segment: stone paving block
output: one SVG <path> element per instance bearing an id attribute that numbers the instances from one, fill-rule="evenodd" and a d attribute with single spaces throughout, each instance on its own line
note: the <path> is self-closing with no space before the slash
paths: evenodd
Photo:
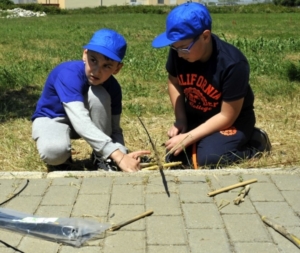
<path id="1" fill-rule="evenodd" d="M 57 253 L 59 248 L 59 244 L 58 243 L 45 240 L 34 237 L 26 236 L 21 240 L 20 246 L 19 244 L 18 249 L 27 253 L 28 252 L 32 252 L 34 248 L 34 252 L 51 253 Z"/>
<path id="2" fill-rule="evenodd" d="M 208 188 L 208 192 L 206 193 L 222 188 L 222 186 L 220 184 L 219 175 L 213 176 L 215 175 L 208 175 L 204 177 L 206 178 L 205 179 L 207 183 Z"/>
<path id="3" fill-rule="evenodd" d="M 280 253 L 282 252 L 291 253 L 299 253 L 299 248 L 286 238 L 272 228 L 268 226 L 268 230 L 276 244 L 277 244 L 277 247 Z M 298 227 L 288 227 L 283 224 L 279 224 L 285 227 L 288 231 L 289 232 L 293 234 L 298 238 L 300 238 L 300 232 L 299 223 L 294 225 Z"/>
<path id="4" fill-rule="evenodd" d="M 244 179 L 243 181 L 243 175 L 224 175 L 226 176 L 220 175 L 215 175 L 215 178 L 219 184 L 221 188 L 225 187 L 245 181 Z"/>
<path id="5" fill-rule="evenodd" d="M 204 175 L 200 176 L 196 176 L 198 177 L 192 176 L 178 176 L 178 181 L 179 179 L 180 184 L 192 184 L 190 183 L 201 184 L 199 183 L 207 184 L 206 179 Z"/>
<path id="6" fill-rule="evenodd" d="M 0 252 L 3 253 L 15 253 L 16 251 L 12 249 L 6 247 L 2 247 L 0 243 Z"/>
<path id="7" fill-rule="evenodd" d="M 219 194 L 214 197 L 218 207 L 220 207 L 219 213 L 224 214 L 240 214 L 238 213 L 244 214 L 248 213 L 247 214 L 251 213 L 255 214 L 257 212 L 256 211 L 253 205 L 250 200 L 249 196 L 245 196 L 245 200 L 238 205 L 235 205 L 233 201 L 237 196 L 238 198 L 238 193 L 236 192 L 224 192 L 226 193 Z M 228 203 L 230 203 L 229 204 L 225 206 L 224 207 L 224 205 Z M 223 204 L 223 208 L 221 208 Z"/>
<path id="8" fill-rule="evenodd" d="M 114 178 L 114 185 L 120 184 L 123 185 L 145 185 L 147 184 L 149 180 L 149 176 L 145 175 L 146 176 L 126 177 L 118 177 Z"/>
<path id="9" fill-rule="evenodd" d="M 36 215 L 42 217 L 67 217 L 67 218 L 71 216 L 72 208 L 74 207 L 70 206 L 39 206 L 35 214 Z"/>
<path id="10" fill-rule="evenodd" d="M 126 221 L 146 211 L 144 205 L 111 205 L 109 209 L 108 219 L 111 224 L 114 225 L 118 224 L 118 223 Z M 142 219 L 136 221 L 121 228 L 123 232 L 123 230 L 144 230 L 145 228 L 145 219 L 151 219 L 151 215 Z"/>
<path id="11" fill-rule="evenodd" d="M 258 215 L 251 214 L 227 215 L 227 214 L 222 216 L 227 230 L 231 241 L 236 242 L 271 242 L 271 239 L 267 232 L 267 230 L 265 226 Z"/>
<path id="12" fill-rule="evenodd" d="M 299 216 L 300 214 L 300 200 L 299 202 L 300 191 L 282 191 L 281 193 L 284 197 L 289 205 L 293 208 L 294 211 L 298 213 Z"/>
<path id="13" fill-rule="evenodd" d="M 8 180 L 0 179 L 0 202 L 2 202 L 11 197 L 12 197 L 15 191 L 18 186 L 18 181 L 14 180 Z"/>
<path id="14" fill-rule="evenodd" d="M 272 183 L 258 183 L 256 184 L 250 185 L 251 189 L 250 187 L 249 195 L 252 201 L 284 201 L 284 199 L 282 195 L 276 186 Z"/>
<path id="15" fill-rule="evenodd" d="M 244 180 L 245 181 L 253 179 L 257 179 L 257 182 L 252 184 L 250 184 L 250 186 L 254 186 L 259 183 L 272 183 L 272 182 L 269 175 L 265 175 L 253 174 L 243 174 L 243 176 L 242 176 Z"/>
<path id="16" fill-rule="evenodd" d="M 23 196 L 29 196 L 27 195 L 34 196 L 43 196 L 45 192 L 50 185 L 51 184 L 51 180 L 47 179 L 30 179 L 27 186 L 26 187 L 18 196 L 20 197 Z M 23 180 L 25 181 L 21 183 L 18 188 L 15 192 L 19 192 L 26 184 L 26 180 Z"/>
<path id="17" fill-rule="evenodd" d="M 101 177 L 98 177 L 94 178 L 85 178 L 83 179 L 79 194 L 90 194 L 88 195 L 95 194 L 106 194 L 111 192 L 112 186 L 113 178 Z"/>
<path id="18" fill-rule="evenodd" d="M 81 248 L 90 247 L 97 247 L 103 249 L 104 239 L 109 232 L 110 234 L 110 232 L 106 230 L 109 229 L 111 227 L 109 223 L 107 221 L 107 217 L 83 217 L 85 218 L 80 218 L 80 220 L 86 220 L 95 222 L 100 223 L 102 223 L 103 227 L 102 228 L 103 231 L 102 231 L 90 239 L 85 242 L 81 247 Z"/>
<path id="19" fill-rule="evenodd" d="M 21 240 L 24 235 L 20 233 L 15 232 L 3 229 L 1 229 L 0 232 L 0 240 L 1 240 L 12 246 L 17 248 Z M 2 248 L 6 247 L 6 246 L 0 243 L 0 252 L 2 253 Z M 13 252 L 15 252 L 14 250 Z"/>
<path id="20" fill-rule="evenodd" d="M 179 216 L 153 216 L 146 220 L 147 234 L 147 241 L 148 245 L 157 245 L 157 244 L 161 245 L 186 244 L 186 233 L 184 227 L 183 217 Z"/>
<path id="21" fill-rule="evenodd" d="M 155 177 L 150 177 L 146 188 L 146 192 L 149 193 L 166 193 L 165 187 L 162 180 L 162 178 L 160 175 Z M 165 176 L 167 184 L 166 182 L 166 185 L 168 190 L 171 196 L 172 196 L 172 193 L 176 193 L 177 191 L 177 177 L 171 176 L 167 175 L 169 176 Z"/>
<path id="22" fill-rule="evenodd" d="M 207 193 L 210 191 L 207 184 L 205 183 L 203 183 L 199 182 L 201 183 L 196 183 L 186 184 L 188 183 L 181 184 L 178 186 L 179 190 L 179 196 L 182 203 L 197 203 L 202 202 L 200 203 L 206 202 L 211 203 L 213 202 L 213 198 L 207 196 Z"/>
<path id="23" fill-rule="evenodd" d="M 300 180 L 300 176 L 298 175 L 271 175 L 271 178 L 274 182 L 280 191 L 281 190 L 287 190 L 296 191 L 300 191 L 300 186 L 299 182 Z"/>
<path id="24" fill-rule="evenodd" d="M 146 252 L 146 248 L 145 231 L 118 231 L 104 239 L 104 248 L 103 253 L 126 253 L 124 252 L 144 253 Z"/>
<path id="25" fill-rule="evenodd" d="M 152 210 L 154 211 L 153 215 L 181 215 L 181 209 L 179 199 L 177 194 L 173 194 L 172 197 L 168 197 L 165 193 L 160 193 L 156 194 L 146 194 L 145 198 L 146 208 L 148 210 Z"/>
<path id="26" fill-rule="evenodd" d="M 191 253 L 232 253 L 231 249 L 230 248 L 230 244 L 224 229 L 188 229 L 187 234 L 188 232 L 188 237 L 191 250 Z"/>
<path id="27" fill-rule="evenodd" d="M 66 177 L 56 178 L 52 179 L 51 185 L 54 186 L 60 186 L 75 185 L 80 186 L 82 181 L 82 179 L 80 178 L 75 177 L 77 176 L 69 176 L 71 177 Z"/>
<path id="28" fill-rule="evenodd" d="M 260 216 L 265 216 L 275 221 L 275 222 L 285 226 L 292 226 L 299 225 L 300 223 L 300 218 L 296 216 L 289 206 L 286 202 L 253 202 L 254 206 L 256 207 L 257 211 Z"/>
<path id="29" fill-rule="evenodd" d="M 72 217 L 81 217 L 82 215 L 97 216 L 95 217 L 102 216 L 106 216 L 108 212 L 109 203 L 110 197 L 109 195 L 79 195 L 74 206 L 72 213 Z"/>
<path id="30" fill-rule="evenodd" d="M 111 204 L 144 204 L 144 200 L 143 193 L 144 186 L 138 185 L 134 186 L 130 185 L 114 185 L 113 187 L 111 200 Z"/>
<path id="31" fill-rule="evenodd" d="M 240 175 L 229 175 L 231 174 L 225 175 L 220 175 L 216 174 L 214 175 L 209 175 L 206 177 L 207 183 L 209 187 L 207 188 L 209 189 L 207 193 L 210 192 L 221 189 L 222 188 L 235 184 L 240 183 L 240 180 L 243 179 L 238 176 Z M 237 188 L 235 188 L 230 191 L 237 192 L 238 192 L 243 188 L 241 187 Z"/>
<path id="32" fill-rule="evenodd" d="M 187 246 L 173 245 L 165 246 L 161 246 L 149 245 L 147 249 L 147 253 L 189 253 Z"/>
<path id="33" fill-rule="evenodd" d="M 13 209 L 13 210 L 29 214 L 34 214 L 34 213 L 37 209 L 39 205 L 42 200 L 42 196 L 26 196 L 22 197 L 18 197 L 14 198 L 11 200 L 6 204 L 5 203 L 5 208 Z"/>
<path id="34" fill-rule="evenodd" d="M 102 253 L 102 247 L 96 246 L 86 246 L 78 248 L 76 248 L 69 246 L 62 246 L 60 251 L 58 252 L 61 253 Z"/>
<path id="35" fill-rule="evenodd" d="M 247 253 L 251 252 L 264 253 L 281 253 L 281 251 L 279 251 L 275 244 L 271 243 L 257 242 L 252 242 L 250 243 L 236 243 L 234 244 L 235 250 L 234 252 L 237 253 Z"/>
<path id="36" fill-rule="evenodd" d="M 56 206 L 63 205 L 73 205 L 76 199 L 78 191 L 78 188 L 74 186 L 58 186 L 54 185 L 49 188 L 44 197 L 42 201 L 41 205 L 54 205 L 52 206 L 58 205 Z"/>
<path id="37" fill-rule="evenodd" d="M 185 228 L 223 228 L 224 226 L 218 210 L 215 204 L 205 203 L 198 203 L 196 204 L 182 204 L 182 207 L 185 219 L 186 224 Z"/>

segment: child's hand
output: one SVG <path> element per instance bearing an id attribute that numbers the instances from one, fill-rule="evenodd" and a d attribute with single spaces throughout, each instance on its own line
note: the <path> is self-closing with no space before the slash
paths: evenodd
<path id="1" fill-rule="evenodd" d="M 183 121 L 176 121 L 173 126 L 169 129 L 167 133 L 170 138 L 171 138 L 181 133 L 182 133 L 186 132 L 187 128 L 187 126 L 185 122 Z"/>
<path id="2" fill-rule="evenodd" d="M 152 153 L 151 152 L 147 150 L 140 150 L 142 151 L 137 151 L 126 154 L 122 153 L 122 155 L 119 159 L 115 159 L 116 162 L 122 171 L 127 172 L 135 172 L 140 170 L 140 156 L 148 154 Z"/>
<path id="3" fill-rule="evenodd" d="M 165 142 L 165 146 L 168 151 L 169 151 L 172 149 L 174 149 L 172 153 L 176 156 L 177 155 L 183 150 L 183 149 L 191 144 L 191 138 L 187 138 L 190 136 L 186 133 L 184 134 L 180 134 L 171 138 L 167 141 Z"/>
<path id="4" fill-rule="evenodd" d="M 140 160 L 140 156 L 146 155 L 152 153 L 148 150 L 138 150 L 140 151 L 135 151 L 128 154 L 128 155 L 134 159 L 139 160 Z"/>

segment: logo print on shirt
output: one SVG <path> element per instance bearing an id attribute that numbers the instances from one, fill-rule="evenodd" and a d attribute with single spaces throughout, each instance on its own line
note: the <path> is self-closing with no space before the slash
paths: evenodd
<path id="1" fill-rule="evenodd" d="M 237 129 L 233 126 L 230 127 L 219 132 L 223 135 L 228 136 L 236 135 L 235 134 L 237 133 Z"/>
<path id="2" fill-rule="evenodd" d="M 203 76 L 195 74 L 184 74 L 186 75 L 180 74 L 178 78 L 180 85 L 183 86 L 184 93 L 191 107 L 200 110 L 204 112 L 210 111 L 218 105 L 220 101 L 217 101 L 221 98 L 221 93 L 210 84 L 209 85 L 207 81 Z M 192 87 L 185 87 L 187 86 L 194 86 Z"/>

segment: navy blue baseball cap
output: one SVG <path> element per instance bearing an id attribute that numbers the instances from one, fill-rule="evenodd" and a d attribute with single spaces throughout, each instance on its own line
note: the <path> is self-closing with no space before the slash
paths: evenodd
<path id="1" fill-rule="evenodd" d="M 123 36 L 113 30 L 104 28 L 106 29 L 102 29 L 95 32 L 88 44 L 83 47 L 85 49 L 91 50 L 97 52 L 106 56 L 109 58 L 118 62 L 121 62 L 124 57 L 126 52 L 127 44 Z"/>
<path id="2" fill-rule="evenodd" d="M 186 39 L 193 38 L 201 34 L 206 30 L 211 30 L 211 26 L 212 22 L 211 17 L 207 8 L 203 4 L 194 2 L 187 2 L 176 7 L 168 14 L 166 22 L 166 31 L 155 38 L 152 42 L 152 46 L 156 48 L 164 47 L 174 43 L 178 41 Z"/>

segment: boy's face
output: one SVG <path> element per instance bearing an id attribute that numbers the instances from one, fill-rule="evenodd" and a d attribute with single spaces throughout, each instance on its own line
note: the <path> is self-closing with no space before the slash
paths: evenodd
<path id="1" fill-rule="evenodd" d="M 177 49 L 178 55 L 180 57 L 191 63 L 193 62 L 200 61 L 204 62 L 208 60 L 212 52 L 211 41 L 211 34 L 209 30 L 205 30 L 202 34 L 193 39 L 188 39 L 179 41 L 172 44 L 173 49 Z M 189 48 L 189 52 L 187 53 L 182 52 L 180 49 L 187 49 L 185 48 Z M 192 45 L 191 47 L 189 46 Z"/>
<path id="2" fill-rule="evenodd" d="M 89 50 L 85 49 L 83 53 L 83 58 L 82 58 L 85 63 L 85 72 L 87 77 L 90 84 L 91 85 L 99 85 L 103 83 L 112 75 L 117 74 L 120 70 L 122 68 L 123 64 L 110 59 L 99 53 Z"/>

